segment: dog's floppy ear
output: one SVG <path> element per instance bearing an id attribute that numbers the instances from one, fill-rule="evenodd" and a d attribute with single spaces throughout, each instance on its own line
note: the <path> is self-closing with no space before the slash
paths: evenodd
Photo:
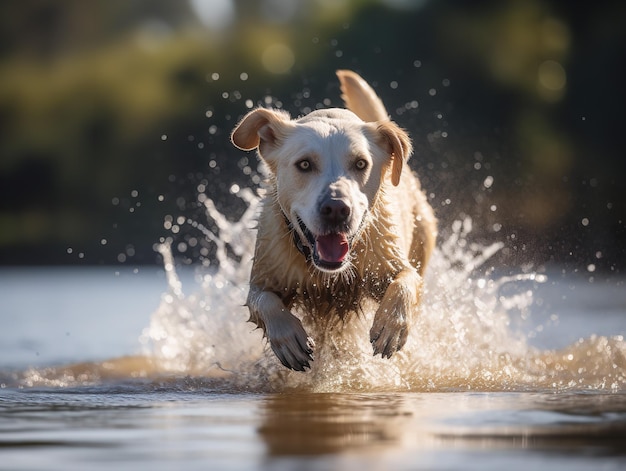
<path id="1" fill-rule="evenodd" d="M 231 140 L 234 145 L 240 149 L 248 151 L 266 145 L 274 147 L 279 140 L 283 138 L 287 130 L 287 125 L 290 121 L 289 115 L 286 111 L 262 108 L 258 108 L 246 114 L 234 129 L 231 136 Z"/>
<path id="2" fill-rule="evenodd" d="M 413 150 L 410 138 L 405 131 L 392 121 L 386 120 L 377 123 L 377 132 L 382 136 L 383 141 L 391 155 L 392 162 L 391 177 L 392 183 L 395 187 L 400 183 L 400 179 L 404 163 L 408 160 L 411 155 Z"/>

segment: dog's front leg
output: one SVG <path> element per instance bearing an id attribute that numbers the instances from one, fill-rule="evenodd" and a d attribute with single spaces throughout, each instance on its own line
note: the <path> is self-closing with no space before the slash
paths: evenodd
<path id="1" fill-rule="evenodd" d="M 290 312 L 279 297 L 274 293 L 251 286 L 248 296 L 247 305 L 250 311 L 250 320 L 263 330 L 270 343 L 271 348 L 283 365 L 297 371 L 303 371 L 311 366 L 309 362 L 313 360 L 313 351 L 314 343 L 303 328 L 301 321 Z"/>
<path id="2" fill-rule="evenodd" d="M 418 305 L 422 287 L 422 278 L 414 268 L 404 268 L 396 277 L 387 289 L 374 318 L 373 326 L 370 331 L 370 338 L 374 351 L 374 356 L 380 353 L 383 358 L 389 358 L 403 347 L 407 340 L 409 326 L 415 311 Z"/>

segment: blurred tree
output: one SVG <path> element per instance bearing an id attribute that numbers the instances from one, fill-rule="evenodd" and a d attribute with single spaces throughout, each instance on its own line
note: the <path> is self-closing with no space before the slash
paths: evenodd
<path id="1" fill-rule="evenodd" d="M 411 164 L 419 171 L 442 223 L 442 230 L 463 211 L 476 219 L 477 237 L 507 239 L 505 255 L 523 260 L 589 260 L 601 253 L 607 268 L 624 266 L 626 195 L 620 177 L 626 170 L 621 148 L 619 103 L 624 102 L 625 7 L 620 2 L 604 0 L 581 6 L 550 0 L 508 1 L 310 0 L 190 0 L 29 1 L 0 3 L 0 263 L 152 263 L 156 258 L 151 245 L 161 237 L 198 238 L 185 220 L 205 220 L 198 193 L 205 194 L 234 217 L 241 209 L 228 192 L 232 184 L 248 185 L 255 166 L 253 157 L 233 150 L 228 141 L 230 129 L 243 113 L 257 105 L 283 107 L 295 116 L 319 107 L 341 105 L 334 69 L 355 68 L 374 84 L 396 120 L 411 131 L 417 152 Z M 171 222 L 182 221 L 179 234 L 171 234 Z M 197 250 L 210 256 L 208 244 L 196 243 Z M 196 261 L 197 251 L 182 254 Z"/>
<path id="2" fill-rule="evenodd" d="M 87 2 L 79 0 L 26 0 L 18 2 L 1 2 L 0 7 L 0 57 L 30 57 L 36 60 L 55 60 L 60 56 L 91 50 L 132 33 L 139 27 L 149 26 L 153 22 L 163 29 L 176 29 L 197 21 L 187 2 L 172 2 L 168 0 L 134 0 L 130 2 L 122 0 L 98 1 Z"/>

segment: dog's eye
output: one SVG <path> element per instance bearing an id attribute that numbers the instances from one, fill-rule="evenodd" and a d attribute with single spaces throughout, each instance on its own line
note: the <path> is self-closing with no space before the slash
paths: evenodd
<path id="1" fill-rule="evenodd" d="M 299 161 L 296 163 L 297 168 L 301 171 L 306 172 L 310 171 L 312 169 L 312 165 L 310 161 L 308 159 L 304 159 Z"/>
<path id="2" fill-rule="evenodd" d="M 364 170 L 367 168 L 368 164 L 367 160 L 366 160 L 362 158 L 355 161 L 354 165 L 357 170 Z"/>

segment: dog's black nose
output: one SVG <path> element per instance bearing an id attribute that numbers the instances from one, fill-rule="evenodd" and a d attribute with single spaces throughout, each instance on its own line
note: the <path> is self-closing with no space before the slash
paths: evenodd
<path id="1" fill-rule="evenodd" d="M 322 219 L 329 224 L 339 224 L 347 221 L 350 216 L 351 212 L 350 206 L 340 199 L 327 199 L 320 205 L 320 214 Z"/>

